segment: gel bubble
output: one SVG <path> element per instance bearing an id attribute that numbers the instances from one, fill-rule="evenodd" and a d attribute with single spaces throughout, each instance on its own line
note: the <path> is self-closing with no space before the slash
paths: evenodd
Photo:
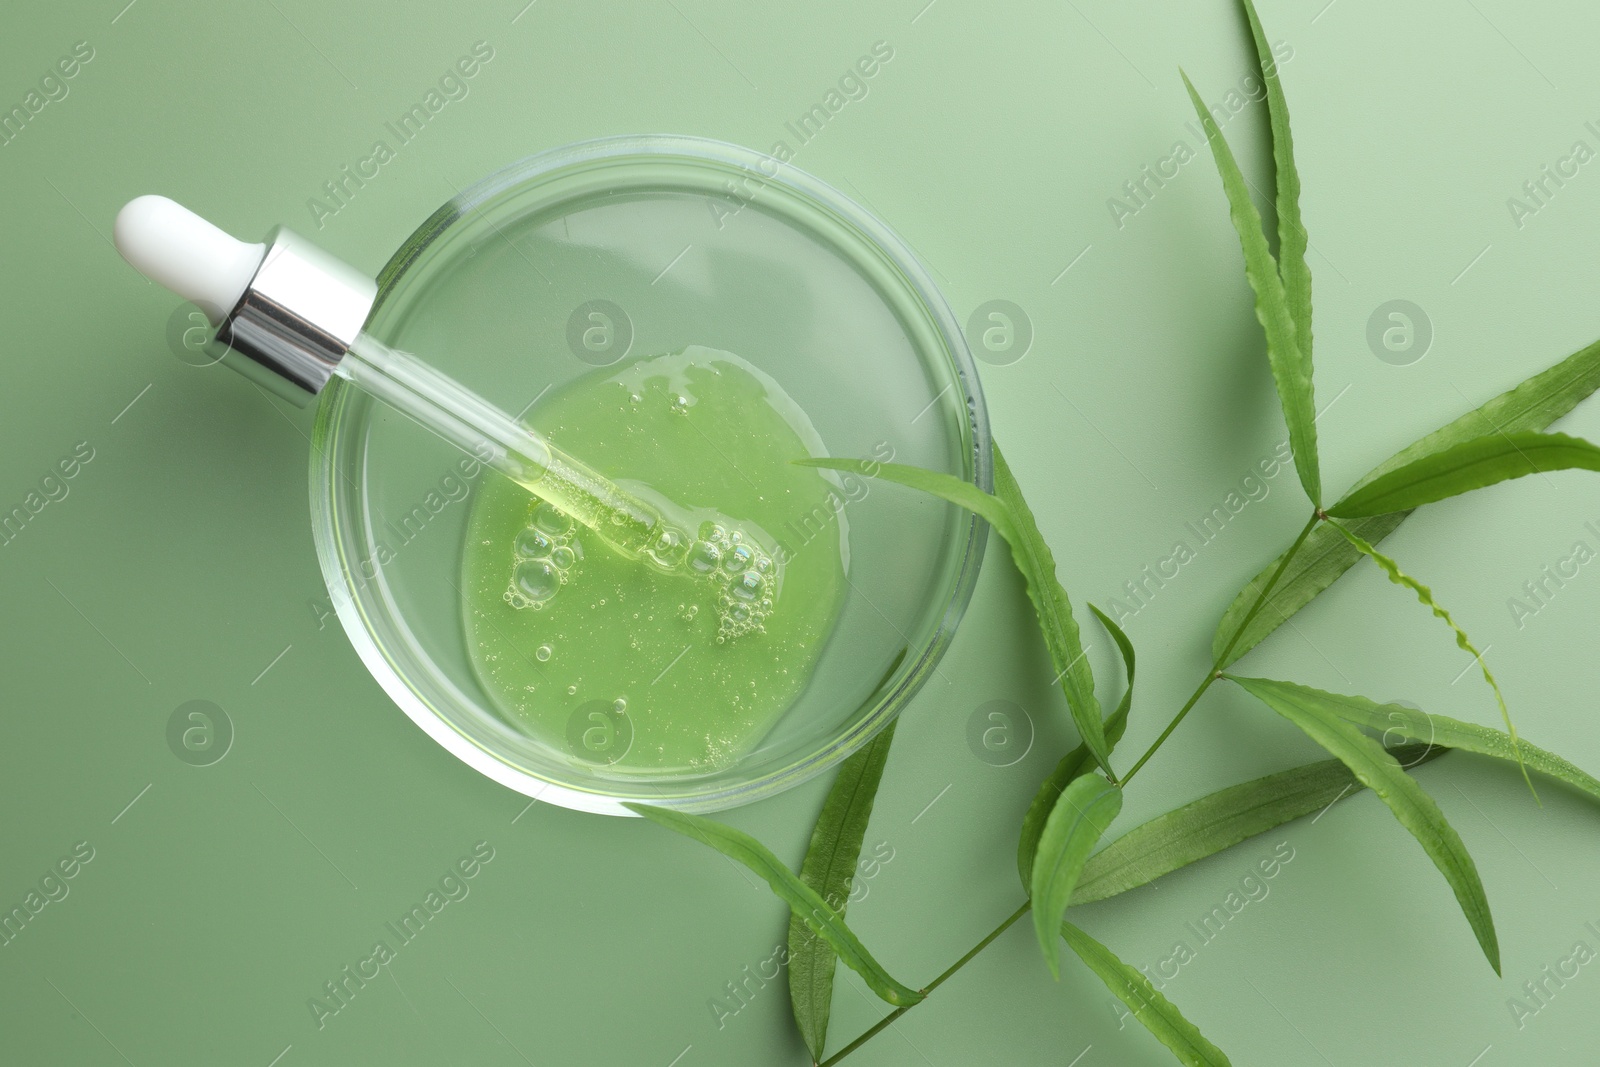
<path id="1" fill-rule="evenodd" d="M 542 558 L 550 556 L 553 546 L 551 540 L 540 530 L 530 527 L 523 529 L 517 536 L 514 547 L 515 554 L 521 558 Z"/>
<path id="2" fill-rule="evenodd" d="M 664 523 L 645 553 L 656 564 L 712 583 L 718 617 L 717 643 L 765 631 L 764 623 L 774 609 L 780 570 L 756 537 L 729 520 L 702 521 L 693 540 L 672 523 Z M 512 577 L 504 598 L 514 609 L 540 608 L 573 579 L 577 563 L 584 557 L 579 532 L 573 520 L 549 503 L 536 498 L 530 502 L 527 525 L 518 532 L 513 544 Z M 695 613 L 691 611 L 685 617 L 692 622 Z"/>
<path id="3" fill-rule="evenodd" d="M 687 557 L 688 567 L 698 574 L 704 575 L 712 573 L 718 569 L 722 556 L 722 551 L 717 545 L 709 541 L 701 540 L 693 543 Z"/>
<path id="4" fill-rule="evenodd" d="M 534 560 L 523 560 L 515 569 L 513 579 L 515 590 L 531 603 L 539 603 L 547 600 L 555 594 L 561 583 L 559 574 L 548 561 Z"/>
<path id="5" fill-rule="evenodd" d="M 503 598 L 515 609 L 540 608 L 552 598 L 560 587 L 569 583 L 576 565 L 583 557 L 582 544 L 576 538 L 577 531 L 573 520 L 547 502 L 536 500 L 530 502 L 528 524 L 517 533 L 513 543 L 511 580 Z"/>
<path id="6" fill-rule="evenodd" d="M 553 537 L 560 537 L 569 533 L 573 525 L 572 520 L 558 509 L 547 502 L 541 502 L 534 508 L 533 527 Z"/>

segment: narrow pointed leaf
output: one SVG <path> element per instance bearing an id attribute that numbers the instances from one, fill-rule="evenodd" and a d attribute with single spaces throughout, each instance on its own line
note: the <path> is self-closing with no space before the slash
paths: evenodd
<path id="1" fill-rule="evenodd" d="M 1279 76 L 1278 65 L 1260 22 L 1252 0 L 1241 0 L 1250 26 L 1265 87 L 1274 154 L 1279 267 L 1289 311 L 1295 325 L 1297 342 L 1306 366 L 1312 367 L 1312 279 L 1307 259 L 1308 235 L 1302 220 L 1299 202 L 1301 185 L 1295 161 L 1289 111 Z"/>
<path id="2" fill-rule="evenodd" d="M 1135 827 L 1090 858 L 1080 877 L 1070 905 L 1076 906 L 1106 899 L 1143 885 L 1298 818 L 1322 811 L 1344 798 L 1366 788 L 1339 759 L 1331 759 L 1298 767 L 1220 790 Z M 1444 754 L 1446 748 L 1421 744 L 1397 746 L 1391 753 L 1402 767 L 1409 768 Z"/>
<path id="3" fill-rule="evenodd" d="M 1229 676 L 1232 680 L 1295 725 L 1341 761 L 1392 810 L 1398 821 L 1416 838 L 1448 882 L 1485 955 L 1498 975 L 1501 970 L 1497 939 L 1489 907 L 1474 861 L 1438 806 L 1382 745 L 1344 719 L 1331 706 L 1327 694 L 1288 682 Z"/>
<path id="4" fill-rule="evenodd" d="M 1520 739 L 1514 741 L 1507 732 L 1396 704 L 1379 704 L 1361 696 L 1322 694 L 1330 711 L 1350 722 L 1383 734 L 1385 738 L 1402 738 L 1433 746 L 1460 750 L 1514 763 L 1521 762 L 1528 768 L 1572 786 L 1600 801 L 1600 780 L 1557 755 Z"/>
<path id="5" fill-rule="evenodd" d="M 1184 73 L 1183 80 L 1208 139 L 1230 207 L 1230 215 L 1241 243 L 1247 278 L 1255 294 L 1255 310 L 1266 337 L 1267 354 L 1283 410 L 1297 470 L 1305 492 L 1314 505 L 1321 505 L 1321 487 L 1317 452 L 1314 397 L 1309 349 L 1303 353 L 1298 346 L 1296 326 L 1278 267 L 1269 250 L 1258 211 L 1250 199 L 1245 180 L 1228 145 L 1205 103 Z"/>
<path id="6" fill-rule="evenodd" d="M 798 465 L 850 471 L 900 484 L 934 495 L 981 515 L 1007 542 L 1040 621 L 1040 627 L 1078 732 L 1101 768 L 1110 776 L 1110 752 L 1090 667 L 1067 594 L 1057 578 L 1054 559 L 997 445 L 994 450 L 996 493 L 992 495 L 963 480 L 947 474 L 904 465 L 831 458 L 813 458 L 793 461 Z"/>
<path id="7" fill-rule="evenodd" d="M 1122 791 L 1097 774 L 1086 774 L 1069 783 L 1056 802 L 1041 836 L 1032 873 L 1030 897 L 1036 932 L 1052 975 L 1059 979 L 1058 929 L 1084 865 L 1093 849 L 1119 812 L 1122 804 Z"/>
<path id="8" fill-rule="evenodd" d="M 1063 921 L 1060 927 L 1061 936 L 1079 957 L 1125 1005 L 1137 1020 L 1187 1067 L 1231 1067 L 1230 1060 L 1172 1005 L 1141 972 L 1125 963 L 1105 946 L 1071 923 Z"/>
<path id="9" fill-rule="evenodd" d="M 820 812 L 800 873 L 800 880 L 845 916 L 865 834 L 898 720 L 893 720 L 870 743 L 843 763 Z M 788 934 L 788 981 L 794 1020 L 815 1062 L 822 1061 L 830 1015 L 837 955 L 830 944 L 792 914 Z"/>
<path id="10" fill-rule="evenodd" d="M 1570 469 L 1600 471 L 1600 449 L 1586 441 L 1560 433 L 1519 432 L 1510 434 L 1496 433 L 1473 439 L 1421 458 L 1392 471 L 1353 491 L 1327 511 L 1336 517 L 1365 517 L 1402 511 L 1531 474 Z"/>
<path id="11" fill-rule="evenodd" d="M 1089 607 L 1096 618 L 1111 637 L 1123 660 L 1125 679 L 1125 690 L 1117 708 L 1110 718 L 1121 716 L 1124 723 L 1128 712 L 1131 708 L 1136 672 L 1136 651 L 1130 639 L 1122 628 L 1095 605 L 1090 602 Z M 1120 728 L 1118 732 L 1118 740 L 1121 734 Z"/>
<path id="12" fill-rule="evenodd" d="M 976 514 L 993 526 L 1009 543 L 1017 534 L 1015 523 L 1008 509 L 992 494 L 985 492 L 972 483 L 950 474 L 907 465 L 856 459 L 825 457 L 811 457 L 793 460 L 793 465 L 846 471 L 895 483 L 936 496 Z"/>
<path id="13" fill-rule="evenodd" d="M 1034 859 L 1044 826 L 1060 794 L 1072 780 L 1093 769 L 1092 757 L 1086 746 L 1081 744 L 1070 751 L 1041 784 L 1023 820 L 1019 837 L 1018 866 L 1022 885 L 1025 891 L 1030 891 Z M 1133 692 L 1136 658 L 1131 642 L 1121 628 L 1091 603 L 1090 608 L 1110 634 L 1120 650 L 1125 666 L 1126 688 L 1117 708 L 1105 721 L 1105 733 L 1110 747 L 1114 748 L 1124 734 Z"/>
<path id="14" fill-rule="evenodd" d="M 1545 430 L 1600 387 L 1600 342 L 1596 342 L 1409 445 L 1359 479 L 1352 492 L 1415 460 L 1487 434 Z M 1262 609 L 1241 636 L 1223 666 L 1232 664 L 1327 588 L 1363 556 L 1336 531 L 1323 526 L 1315 529 Z M 1241 591 L 1219 623 L 1213 641 L 1213 655 L 1218 657 L 1279 563 L 1275 559 Z M 1410 512 L 1402 512 L 1349 522 L 1350 530 L 1375 545 L 1399 527 Z"/>
<path id="15" fill-rule="evenodd" d="M 1093 675 L 1067 595 L 1059 580 L 1053 556 L 997 443 L 993 448 L 995 495 L 1013 516 L 1017 537 L 1010 544 L 1033 601 L 1078 734 L 1107 775 L 1115 777 L 1110 765 L 1110 745 L 1104 733 L 1101 708 L 1095 693 Z"/>
<path id="16" fill-rule="evenodd" d="M 873 992 L 892 1005 L 905 1006 L 921 1002 L 923 994 L 897 981 L 880 965 L 845 923 L 842 915 L 754 838 L 726 825 L 691 814 L 629 802 L 623 806 L 649 820 L 702 843 L 744 865 L 764 880 L 778 897 L 790 906 L 791 913 L 828 942 L 840 960 L 857 972 Z"/>
<path id="17" fill-rule="evenodd" d="M 1412 591 L 1419 601 L 1452 630 L 1458 647 L 1472 656 L 1486 682 L 1492 689 L 1514 750 L 1518 744 L 1518 737 L 1501 689 L 1483 657 L 1448 611 L 1434 599 L 1431 589 L 1402 571 L 1394 560 L 1380 552 L 1358 535 L 1341 524 L 1331 520 L 1328 524 L 1333 526 L 1363 554 L 1372 558 L 1392 583 Z M 1520 756 L 1518 762 L 1527 786 L 1537 800 L 1537 793 Z"/>
<path id="18" fill-rule="evenodd" d="M 1396 453 L 1357 481 L 1353 489 L 1358 489 L 1395 470 L 1425 456 L 1440 452 L 1469 440 L 1499 433 L 1509 434 L 1545 430 L 1600 388 L 1600 341 L 1597 341 L 1443 426 Z"/>

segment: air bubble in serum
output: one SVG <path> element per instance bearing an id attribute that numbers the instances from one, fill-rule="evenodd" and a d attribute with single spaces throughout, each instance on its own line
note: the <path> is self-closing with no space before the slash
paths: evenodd
<path id="1" fill-rule="evenodd" d="M 711 583 L 709 602 L 717 604 L 717 643 L 725 643 L 748 634 L 765 632 L 764 622 L 773 613 L 782 571 L 757 537 L 725 518 L 702 521 L 693 539 L 685 532 L 690 526 L 662 520 L 651 532 L 653 538 L 642 550 L 642 559 L 664 570 Z M 573 583 L 583 553 L 580 530 L 571 518 L 547 502 L 533 498 L 526 527 L 517 534 L 513 547 L 512 577 L 504 598 L 514 609 L 541 608 L 563 586 Z M 695 402 L 683 393 L 673 393 L 668 400 L 673 410 L 686 415 Z M 628 519 L 620 510 L 611 516 L 614 523 L 623 524 Z M 692 623 L 697 611 L 691 608 L 681 616 Z"/>
<path id="2" fill-rule="evenodd" d="M 718 546 L 708 541 L 702 540 L 694 542 L 687 556 L 687 564 L 695 573 L 703 575 L 710 574 L 718 569 L 722 556 L 722 551 Z"/>
<path id="3" fill-rule="evenodd" d="M 541 502 L 534 508 L 533 524 L 539 530 L 553 537 L 560 537 L 570 532 L 573 524 L 571 519 L 554 506 L 546 502 Z"/>
<path id="4" fill-rule="evenodd" d="M 733 581 L 729 588 L 732 596 L 745 601 L 755 601 L 765 585 L 762 575 L 753 569 L 745 572 Z"/>
<path id="5" fill-rule="evenodd" d="M 571 519 L 546 502 L 536 500 L 530 504 L 529 522 L 516 536 L 513 543 L 512 576 L 504 599 L 515 609 L 542 608 L 563 585 L 570 584 L 577 563 L 583 558 L 582 544 L 577 539 L 578 530 Z"/>
<path id="6" fill-rule="evenodd" d="M 540 530 L 529 527 L 522 530 L 518 535 L 515 542 L 514 549 L 517 555 L 523 558 L 543 558 L 549 556 L 553 548 L 553 544 L 549 537 Z"/>
<path id="7" fill-rule="evenodd" d="M 535 603 L 542 602 L 554 595 L 560 585 L 560 577 L 555 568 L 547 561 L 535 560 L 525 560 L 517 565 L 513 578 L 516 591 L 529 601 Z"/>

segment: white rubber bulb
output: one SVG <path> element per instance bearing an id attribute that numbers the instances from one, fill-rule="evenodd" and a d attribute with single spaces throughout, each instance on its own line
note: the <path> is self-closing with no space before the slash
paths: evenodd
<path id="1" fill-rule="evenodd" d="M 157 195 L 144 195 L 131 200 L 119 212 L 114 225 L 115 246 L 128 262 L 147 277 L 201 308 L 216 325 L 237 303 L 265 257 L 265 244 L 243 243 L 171 199 Z"/>

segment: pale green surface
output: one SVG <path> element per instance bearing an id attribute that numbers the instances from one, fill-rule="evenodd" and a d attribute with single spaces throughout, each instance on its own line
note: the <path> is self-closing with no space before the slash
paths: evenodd
<path id="1" fill-rule="evenodd" d="M 12 506 L 81 440 L 95 457 L 0 556 L 8 741 L 0 751 L 5 908 L 81 839 L 96 856 L 0 957 L 0 1026 L 9 1059 L 27 1063 L 304 1064 L 731 1064 L 803 1062 L 782 987 L 770 984 L 719 1030 L 706 1002 L 771 957 L 787 929 L 783 906 L 724 861 L 655 827 L 525 804 L 440 751 L 380 693 L 321 603 L 305 503 L 306 414 L 279 408 L 227 373 L 185 367 L 163 340 L 175 300 L 135 279 L 105 241 L 116 206 L 137 193 L 166 191 L 249 236 L 285 220 L 370 271 L 454 189 L 523 154 L 599 133 L 675 130 L 767 147 L 878 39 L 895 55 L 795 162 L 872 204 L 926 257 L 961 320 L 990 298 L 1012 299 L 1032 317 L 1033 349 L 1018 363 L 981 366 L 993 420 L 1074 596 L 1106 605 L 1283 439 L 1233 233 L 1175 70 L 1180 61 L 1214 104 L 1247 71 L 1248 38 L 1230 0 L 1153 8 L 1108 3 L 750 6 L 567 3 L 472 5 L 188 5 L 120 1 L 9 9 L 0 58 L 9 103 L 82 38 L 97 55 L 0 157 L 6 229 L 0 504 Z M 1589 5 L 1309 3 L 1263 3 L 1267 34 L 1296 50 L 1281 70 L 1293 110 L 1317 303 L 1319 440 L 1330 496 L 1396 448 L 1600 335 L 1594 295 L 1600 180 L 1588 165 L 1518 230 L 1505 202 L 1600 117 L 1599 16 Z M 1551 785 L 1536 809 L 1514 770 L 1453 756 L 1418 772 L 1474 853 L 1498 921 L 1506 980 L 1490 975 L 1437 873 L 1370 795 L 1070 918 L 1133 964 L 1156 967 L 1183 938 L 1196 955 L 1162 991 L 1238 1064 L 1419 1063 L 1496 1065 L 1581 1062 L 1591 1045 L 1600 981 L 1588 966 L 1518 1031 L 1505 1000 L 1599 925 L 1594 806 Z M 1037 784 L 1072 739 L 1018 579 L 993 552 L 953 649 L 901 728 L 866 840 L 895 850 L 850 908 L 852 927 L 896 976 L 926 982 L 1016 907 L 1013 830 Z M 1519 629 L 1506 602 L 1581 541 L 1600 547 L 1600 497 L 1588 475 L 1556 473 L 1429 507 L 1385 545 L 1489 650 L 1521 731 L 1591 771 L 1600 770 L 1594 707 L 1600 579 L 1587 567 Z M 1054 985 L 1023 923 L 849 1062 L 865 1065 L 1055 1064 L 1166 1064 L 1166 1055 L 1076 963 Z M 1442 627 L 1365 563 L 1239 667 L 1494 724 L 1494 704 Z M 1215 616 L 1304 521 L 1292 474 L 1283 473 L 1126 625 L 1141 651 L 1141 683 L 1124 750 L 1146 745 L 1203 671 Z M 1130 825 L 1216 788 L 1318 757 L 1312 745 L 1243 694 L 1213 692 L 1136 782 L 1123 817 Z M 457 100 L 319 232 L 305 203 L 479 38 L 497 51 Z M 379 980 L 318 1032 L 305 1003 L 483 838 L 496 855 Z M 975 759 L 964 738 L 972 709 L 997 698 L 1025 705 L 1040 729 L 1027 758 L 1001 769 Z M 826 780 L 726 817 L 797 865 Z M 221 763 L 191 768 L 167 750 L 167 717 L 196 697 L 223 705 L 238 733 Z M 1435 328 L 1431 352 L 1404 368 L 1375 359 L 1365 341 L 1370 312 L 1396 297 L 1424 306 Z M 1283 839 L 1294 857 L 1209 945 L 1187 932 Z M 1182 138 L 1196 157 L 1119 231 L 1105 201 Z M 840 1043 L 879 1016 L 881 1005 L 845 974 L 829 1030 Z M 1261 107 L 1225 125 L 1251 181 L 1267 189 Z M 1600 403 L 1590 401 L 1557 428 L 1600 437 Z M 1094 637 L 1097 677 L 1116 678 L 1114 652 Z"/>

